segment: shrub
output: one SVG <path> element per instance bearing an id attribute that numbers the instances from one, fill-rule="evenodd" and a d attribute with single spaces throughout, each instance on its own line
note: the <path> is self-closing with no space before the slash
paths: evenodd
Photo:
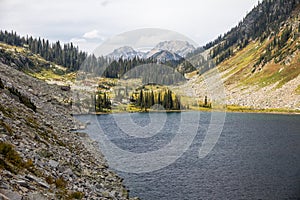
<path id="1" fill-rule="evenodd" d="M 1 120 L 0 121 L 0 126 L 4 127 L 4 128 L 9 135 L 12 135 L 13 132 L 11 127 L 6 123 Z"/>
<path id="2" fill-rule="evenodd" d="M 18 169 L 22 168 L 24 163 L 23 162 L 23 161 L 19 154 L 16 152 L 11 144 L 3 142 L 0 142 L 0 153 L 2 156 L 1 163 L 0 161 L 1 168 L 3 168 L 15 173 L 15 172 L 9 164 L 10 164 L 17 168 Z"/>
<path id="3" fill-rule="evenodd" d="M 29 169 L 34 167 L 33 161 L 30 159 L 28 159 L 24 164 L 24 168 L 25 168 Z"/>
<path id="4" fill-rule="evenodd" d="M 55 182 L 56 188 L 63 189 L 65 189 L 67 185 L 67 182 L 61 177 L 55 180 Z"/>
<path id="5" fill-rule="evenodd" d="M 52 177 L 52 175 L 51 177 L 50 175 L 46 177 L 45 180 L 48 184 L 52 184 L 56 182 L 55 181 Z"/>
<path id="6" fill-rule="evenodd" d="M 84 193 L 80 192 L 76 191 L 78 192 L 74 192 L 69 195 L 69 198 L 72 199 L 82 199 L 84 197 Z"/>

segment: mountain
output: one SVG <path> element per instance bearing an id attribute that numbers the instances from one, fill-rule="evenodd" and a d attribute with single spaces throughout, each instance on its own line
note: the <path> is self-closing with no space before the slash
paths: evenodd
<path id="1" fill-rule="evenodd" d="M 265 0 L 257 5 L 238 25 L 225 34 L 214 41 L 209 43 L 201 49 L 199 48 L 190 55 L 193 59 L 193 65 L 199 65 L 201 69 L 205 69 L 197 75 L 193 76 L 187 84 L 181 86 L 180 90 L 185 92 L 185 95 L 190 95 L 193 91 L 198 99 L 203 102 L 205 95 L 209 98 L 213 98 L 206 84 L 206 80 L 215 80 L 214 82 L 221 80 L 224 84 L 224 90 L 228 107 L 237 107 L 243 109 L 263 109 L 285 111 L 296 110 L 300 111 L 300 38 L 300 0 Z M 208 56 L 212 59 L 203 60 L 204 55 Z"/>
<path id="2" fill-rule="evenodd" d="M 182 57 L 186 57 L 187 54 L 193 52 L 195 49 L 195 47 L 186 41 L 163 41 L 165 42 L 161 42 L 155 46 L 152 50 L 147 53 L 147 57 L 150 57 L 156 53 L 160 51 L 168 51 L 172 53 L 175 53 Z"/>
<path id="3" fill-rule="evenodd" d="M 159 55 L 159 60 L 169 60 L 173 57 L 176 61 L 177 60 L 181 59 L 177 56 L 184 57 L 189 53 L 193 52 L 195 49 L 195 47 L 186 41 L 165 41 L 158 44 L 151 50 L 145 53 L 140 51 L 138 51 L 129 46 L 124 46 L 114 50 L 113 52 L 107 55 L 107 57 L 117 60 L 122 57 L 122 58 L 127 59 L 132 59 L 136 57 L 148 59 L 147 58 L 153 57 L 153 55 L 158 53 Z M 164 55 L 168 56 L 165 58 L 163 58 L 163 54 Z M 158 55 L 154 56 L 157 57 Z M 170 53 L 165 53 L 168 52 Z M 169 55 L 172 54 L 174 55 Z"/>
<path id="4" fill-rule="evenodd" d="M 143 58 L 145 54 L 142 52 L 134 50 L 132 47 L 128 46 L 124 46 L 114 50 L 113 52 L 107 55 L 107 57 L 109 57 L 113 59 L 117 60 L 121 58 L 126 59 L 132 59 L 136 57 Z"/>
<path id="5" fill-rule="evenodd" d="M 188 44 L 183 42 L 166 41 L 159 44 L 148 53 L 144 55 L 130 47 L 123 47 L 114 51 L 116 57 L 125 57 L 145 56 L 141 59 L 135 59 L 131 61 L 122 60 L 110 62 L 105 58 L 97 58 L 92 55 L 87 55 L 83 63 L 76 58 L 85 57 L 85 52 L 81 53 L 71 45 L 61 48 L 59 41 L 47 47 L 48 42 L 41 39 L 20 38 L 14 33 L 1 32 L 0 41 L 14 45 L 8 48 L 6 44 L 0 44 L 0 60 L 6 64 L 30 74 L 39 74 L 35 77 L 48 77 L 50 72 L 56 76 L 74 70 L 80 66 L 88 72 L 110 78 L 119 78 L 139 65 L 146 64 L 154 60 L 144 58 L 149 56 L 160 61 L 168 61 L 164 64 L 172 67 L 190 80 L 183 85 L 178 85 L 177 91 L 183 96 L 202 102 L 206 95 L 208 100 L 213 98 L 214 89 L 207 86 L 214 86 L 220 79 L 223 83 L 226 100 L 224 104 L 230 107 L 237 107 L 250 109 L 279 109 L 279 111 L 300 110 L 300 39 L 300 15 L 300 0 L 264 0 L 254 7 L 252 11 L 247 14 L 241 22 L 226 33 L 220 36 L 215 40 L 208 43 L 204 46 L 189 53 L 182 59 Z M 101 71 L 103 66 L 107 67 L 105 72 Z M 69 69 L 68 64 L 74 65 Z"/>
<path id="6" fill-rule="evenodd" d="M 266 39 L 270 36 L 278 33 L 288 18 L 292 16 L 293 12 L 297 15 L 297 10 L 295 10 L 299 4 L 300 0 L 264 0 L 252 9 L 252 11 L 236 26 L 222 36 L 220 36 L 215 40 L 206 44 L 204 47 L 200 47 L 199 50 L 204 49 L 209 51 L 211 57 L 215 60 L 216 64 L 220 63 L 229 57 L 234 54 L 235 51 L 241 50 L 248 45 L 250 41 L 253 41 L 258 39 L 262 41 Z M 194 52 L 197 54 L 197 51 Z"/>
<path id="7" fill-rule="evenodd" d="M 179 61 L 184 60 L 182 59 L 184 58 L 179 55 L 175 53 L 170 52 L 166 50 L 163 50 L 159 51 L 154 54 L 149 58 L 151 58 L 158 61 L 162 62 L 171 61 Z"/>

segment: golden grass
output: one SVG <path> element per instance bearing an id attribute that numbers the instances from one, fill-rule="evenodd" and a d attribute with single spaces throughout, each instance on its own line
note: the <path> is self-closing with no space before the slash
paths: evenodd
<path id="1" fill-rule="evenodd" d="M 227 105 L 226 107 L 228 112 L 238 112 L 255 113 L 274 113 L 291 114 L 300 114 L 300 111 L 287 109 L 281 108 L 274 108 L 262 109 L 258 109 L 250 107 L 235 105 Z"/>
<path id="2" fill-rule="evenodd" d="M 300 86 L 299 84 L 295 91 L 297 95 L 298 93 L 300 96 Z"/>

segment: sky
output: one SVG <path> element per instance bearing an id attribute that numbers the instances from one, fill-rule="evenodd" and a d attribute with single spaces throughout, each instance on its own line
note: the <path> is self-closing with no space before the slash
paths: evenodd
<path id="1" fill-rule="evenodd" d="M 258 0 L 170 0 L 86 0 L 54 0 L 50 1 L 46 0 L 0 0 L 0 30 L 13 30 L 23 36 L 28 35 L 45 38 L 51 41 L 73 42 L 82 50 L 91 52 L 97 47 L 114 36 L 139 29 L 145 29 L 149 28 L 169 30 L 179 33 L 194 41 L 194 46 L 201 46 L 214 39 L 219 35 L 225 33 L 240 22 L 246 15 L 258 2 Z"/>

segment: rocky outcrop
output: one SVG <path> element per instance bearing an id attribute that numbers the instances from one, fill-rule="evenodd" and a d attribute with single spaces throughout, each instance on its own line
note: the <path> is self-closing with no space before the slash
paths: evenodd
<path id="1" fill-rule="evenodd" d="M 71 91 L 67 90 L 61 90 L 60 86 L 51 85 L 33 78 L 4 64 L 0 63 L 0 148 L 0 199 L 77 199 L 129 199 L 127 190 L 122 183 L 122 179 L 109 169 L 106 161 L 100 151 L 96 142 L 91 140 L 86 134 L 78 133 L 70 131 L 82 125 L 71 116 L 69 101 Z"/>

